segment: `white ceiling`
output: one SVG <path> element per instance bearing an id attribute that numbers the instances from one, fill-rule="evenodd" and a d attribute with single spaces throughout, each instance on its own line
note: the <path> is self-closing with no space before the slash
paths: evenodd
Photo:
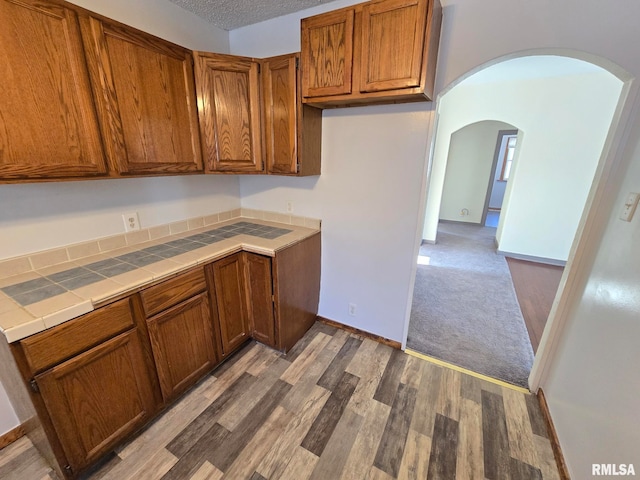
<path id="1" fill-rule="evenodd" d="M 169 0 L 173 3 L 185 9 L 206 20 L 215 26 L 225 30 L 232 30 L 239 27 L 248 25 L 316 6 L 324 3 L 328 3 L 333 0 Z"/>

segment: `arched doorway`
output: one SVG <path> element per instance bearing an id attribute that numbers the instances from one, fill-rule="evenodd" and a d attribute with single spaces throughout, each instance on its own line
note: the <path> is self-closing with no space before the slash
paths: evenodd
<path id="1" fill-rule="evenodd" d="M 610 71 L 617 72 L 615 66 L 600 67 L 607 63 L 590 57 L 586 61 L 559 55 L 535 55 L 541 52 L 533 52 L 530 56 L 502 59 L 480 68 L 461 79 L 438 96 L 435 134 L 429 169 L 429 183 L 423 239 L 429 242 L 436 242 L 437 225 L 440 217 L 451 133 L 466 125 L 490 118 L 521 126 L 526 132 L 526 148 L 521 149 L 519 161 L 514 163 L 513 178 L 505 195 L 507 204 L 496 235 L 498 248 L 504 252 L 559 262 L 570 260 L 574 239 L 578 238 L 584 221 L 583 213 L 588 214 L 590 191 L 597 186 L 598 173 L 602 167 L 602 153 L 619 105 L 624 101 L 626 89 L 622 80 Z M 565 272 L 564 285 L 569 272 Z"/>

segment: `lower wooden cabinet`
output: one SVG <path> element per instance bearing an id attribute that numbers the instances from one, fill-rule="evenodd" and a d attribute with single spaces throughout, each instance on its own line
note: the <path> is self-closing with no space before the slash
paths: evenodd
<path id="1" fill-rule="evenodd" d="M 212 264 L 210 270 L 213 277 L 212 286 L 212 293 L 215 298 L 216 309 L 222 348 L 222 356 L 225 357 L 243 344 L 249 337 L 249 328 L 243 267 L 243 257 L 241 252 L 229 256 Z"/>
<path id="2" fill-rule="evenodd" d="M 276 349 L 287 353 L 315 322 L 318 309 L 320 289 L 321 255 L 321 237 L 318 233 L 278 252 L 273 259 L 272 269 L 274 298 L 274 312 L 276 328 Z"/>
<path id="3" fill-rule="evenodd" d="M 35 380 L 70 467 L 67 471 L 78 472 L 95 461 L 110 450 L 128 435 L 146 423 L 155 412 L 151 381 L 143 360 L 140 342 L 136 330 L 132 329 L 36 376 Z"/>
<path id="4" fill-rule="evenodd" d="M 181 303 L 170 309 L 147 320 L 149 334 L 163 397 L 165 402 L 174 398 L 183 392 L 197 381 L 207 372 L 214 368 L 218 360 L 216 353 L 208 296 L 205 292 Z"/>
<path id="5" fill-rule="evenodd" d="M 244 252 L 245 277 L 248 309 L 250 319 L 249 326 L 253 339 L 277 349 L 274 315 L 273 296 L 273 286 L 271 266 L 271 258 L 261 255 Z"/>
<path id="6" fill-rule="evenodd" d="M 251 338 L 282 351 L 288 351 L 315 321 L 319 299 L 320 271 L 320 233 L 280 250 L 272 257 L 246 252 L 233 254 L 205 266 L 200 266 L 84 315 L 10 345 L 0 339 L 0 377 L 4 383 L 9 373 L 14 386 L 22 384 L 19 394 L 9 388 L 12 404 L 28 402 L 31 415 L 20 421 L 35 421 L 44 432 L 43 454 L 55 464 L 56 471 L 65 478 L 75 478 L 126 438 L 151 420 L 154 416 Z"/>

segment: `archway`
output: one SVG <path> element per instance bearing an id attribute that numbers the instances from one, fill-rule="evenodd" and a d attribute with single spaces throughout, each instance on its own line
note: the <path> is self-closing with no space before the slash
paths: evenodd
<path id="1" fill-rule="evenodd" d="M 525 125 L 529 150 L 521 152 L 519 164 L 514 165 L 514 180 L 508 190 L 509 206 L 498 232 L 498 242 L 506 252 L 560 262 L 569 261 L 588 214 L 590 193 L 596 188 L 606 155 L 607 140 L 613 133 L 615 120 L 626 97 L 627 89 L 624 83 L 628 78 L 618 67 L 605 60 L 577 52 L 547 52 L 520 54 L 502 58 L 482 66 L 450 85 L 437 97 L 435 134 L 429 161 L 429 183 L 423 240 L 436 242 L 435 233 L 439 218 L 448 153 L 448 140 L 452 132 L 470 123 L 493 117 L 512 124 Z M 524 205 L 538 202 L 538 211 L 554 212 L 545 219 L 532 218 Z M 543 231 L 547 241 L 543 249 L 532 249 L 532 241 L 541 236 Z M 578 190 L 568 189 L 562 183 L 567 177 L 579 184 Z M 512 102 L 517 95 L 529 102 L 528 107 Z M 543 183 L 546 197 L 535 196 L 535 192 Z M 538 229 L 537 234 L 524 227 L 527 222 Z M 523 190 L 511 198 L 512 194 L 518 183 Z M 565 226 L 561 232 L 553 228 L 559 222 Z M 571 269 L 567 269 L 563 283 L 567 284 Z M 487 94 L 493 85 L 493 94 Z"/>
<path id="2" fill-rule="evenodd" d="M 502 154 L 505 147 L 503 140 L 507 134 L 517 135 L 519 127 L 496 120 L 483 120 L 465 126 L 452 133 L 450 138 L 446 170 L 444 179 L 440 212 L 440 220 L 478 224 L 484 224 L 488 206 L 493 206 L 497 211 L 501 210 L 512 160 L 507 158 L 506 166 Z"/>

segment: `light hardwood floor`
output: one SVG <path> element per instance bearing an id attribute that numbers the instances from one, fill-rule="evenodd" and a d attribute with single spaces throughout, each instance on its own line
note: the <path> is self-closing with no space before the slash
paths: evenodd
<path id="1" fill-rule="evenodd" d="M 564 267 L 521 260 L 506 257 L 519 304 L 523 315 L 534 353 L 536 352 L 561 280 Z"/>
<path id="2" fill-rule="evenodd" d="M 348 332 L 317 323 L 286 356 L 253 341 L 196 386 L 164 414 L 84 477 L 92 479 L 187 479 L 194 480 L 241 479 L 350 480 L 373 479 L 559 479 L 542 415 L 535 397 L 442 367 Z M 0 451 L 0 479 L 42 479 L 56 478 L 25 437 Z"/>

